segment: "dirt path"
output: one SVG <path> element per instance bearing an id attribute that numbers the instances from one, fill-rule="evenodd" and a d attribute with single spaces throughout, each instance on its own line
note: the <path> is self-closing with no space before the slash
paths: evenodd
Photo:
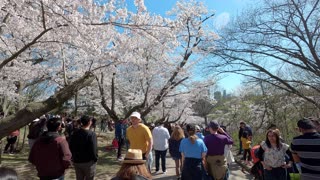
<path id="1" fill-rule="evenodd" d="M 157 174 L 153 173 L 153 179 L 156 180 L 177 180 L 177 178 L 175 172 L 175 164 L 171 157 L 167 153 L 166 162 L 167 173 L 163 174 L 161 170 Z M 229 168 L 230 172 L 229 176 L 229 180 L 250 180 L 254 178 L 246 171 L 242 171 L 242 167 L 237 164 L 235 162 L 231 164 Z M 153 162 L 153 171 L 151 172 L 155 172 L 155 162 Z M 160 162 L 160 166 L 161 168 L 161 164 Z"/>

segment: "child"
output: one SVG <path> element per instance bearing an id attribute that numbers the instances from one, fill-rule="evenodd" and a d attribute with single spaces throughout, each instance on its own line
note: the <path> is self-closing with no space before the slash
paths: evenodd
<path id="1" fill-rule="evenodd" d="M 248 137 L 248 132 L 246 131 L 244 131 L 241 138 L 242 145 L 244 152 L 243 156 L 243 160 L 245 160 L 246 164 L 251 166 L 251 152 L 250 154 L 251 146 L 250 148 L 251 144 L 251 139 L 252 138 Z M 248 158 L 247 156 L 248 154 Z"/>

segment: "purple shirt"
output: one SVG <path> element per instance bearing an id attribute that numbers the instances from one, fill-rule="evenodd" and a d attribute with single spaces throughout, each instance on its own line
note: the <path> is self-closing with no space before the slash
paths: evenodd
<path id="1" fill-rule="evenodd" d="M 223 134 L 210 134 L 206 136 L 205 135 L 204 142 L 208 150 L 207 153 L 208 156 L 219 155 L 224 155 L 224 149 L 225 145 L 229 145 L 233 144 L 233 141 L 231 137 L 227 134 L 221 135 Z"/>

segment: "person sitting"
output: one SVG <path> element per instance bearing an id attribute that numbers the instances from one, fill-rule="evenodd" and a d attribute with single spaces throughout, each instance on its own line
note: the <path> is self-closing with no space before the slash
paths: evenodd
<path id="1" fill-rule="evenodd" d="M 128 151 L 126 155 L 124 161 L 123 159 L 122 165 L 119 171 L 117 172 L 115 177 L 110 180 L 149 180 L 153 178 L 145 166 L 146 160 L 143 160 L 142 155 L 142 151 L 139 149 L 128 149 Z"/>

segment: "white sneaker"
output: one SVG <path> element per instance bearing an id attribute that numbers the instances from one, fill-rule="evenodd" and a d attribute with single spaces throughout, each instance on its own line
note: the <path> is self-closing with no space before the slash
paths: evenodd
<path id="1" fill-rule="evenodd" d="M 119 161 L 123 161 L 123 159 L 124 158 L 120 157 L 116 159 Z"/>
<path id="2" fill-rule="evenodd" d="M 167 172 L 168 171 L 164 171 L 163 174 L 166 174 Z"/>

